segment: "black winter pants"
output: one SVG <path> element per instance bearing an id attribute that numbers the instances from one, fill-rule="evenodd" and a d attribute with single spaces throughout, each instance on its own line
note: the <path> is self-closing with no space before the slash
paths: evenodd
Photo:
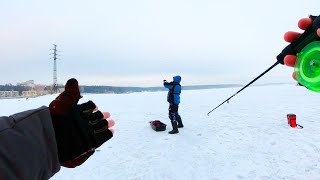
<path id="1" fill-rule="evenodd" d="M 179 106 L 176 104 L 170 104 L 169 109 L 169 119 L 172 121 L 176 121 L 178 117 L 179 119 L 180 117 L 180 116 L 178 112 L 178 110 Z"/>

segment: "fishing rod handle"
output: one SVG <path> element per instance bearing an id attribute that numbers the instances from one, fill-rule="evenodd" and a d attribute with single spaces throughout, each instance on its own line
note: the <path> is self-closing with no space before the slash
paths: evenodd
<path id="1" fill-rule="evenodd" d="M 311 18 L 313 21 L 312 25 L 305 30 L 301 35 L 282 50 L 282 52 L 277 56 L 277 60 L 280 64 L 284 64 L 284 57 L 287 55 L 295 55 L 301 51 L 305 46 L 314 41 L 319 41 L 320 39 L 320 38 L 317 34 L 317 29 L 320 28 L 320 15 L 318 16 L 314 16 L 310 15 L 309 18 Z"/>

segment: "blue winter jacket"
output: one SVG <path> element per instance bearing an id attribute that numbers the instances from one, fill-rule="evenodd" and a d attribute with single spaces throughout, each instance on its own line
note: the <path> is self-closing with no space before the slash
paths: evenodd
<path id="1" fill-rule="evenodd" d="M 171 104 L 179 104 L 180 102 L 181 86 L 180 84 L 181 80 L 181 76 L 174 76 L 173 79 L 173 81 L 171 82 L 164 81 L 164 87 L 169 89 L 167 97 L 167 101 Z"/>

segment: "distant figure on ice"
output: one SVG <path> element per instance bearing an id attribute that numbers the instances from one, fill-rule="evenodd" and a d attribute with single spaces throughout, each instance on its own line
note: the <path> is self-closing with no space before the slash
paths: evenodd
<path id="1" fill-rule="evenodd" d="M 164 80 L 164 87 L 169 89 L 167 97 L 167 101 L 169 102 L 169 118 L 170 118 L 173 129 L 172 131 L 169 131 L 169 134 L 174 134 L 179 133 L 178 128 L 182 128 L 183 126 L 183 124 L 180 116 L 178 112 L 178 109 L 180 101 L 181 86 L 180 84 L 181 80 L 181 76 L 178 75 L 173 77 L 173 81 L 171 82 L 166 82 L 168 81 Z"/>

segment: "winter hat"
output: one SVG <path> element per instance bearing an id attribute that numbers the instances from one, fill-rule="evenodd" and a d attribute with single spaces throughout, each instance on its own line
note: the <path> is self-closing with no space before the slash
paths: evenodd
<path id="1" fill-rule="evenodd" d="M 78 81 L 74 78 L 72 78 L 68 80 L 65 86 L 65 91 L 66 93 L 70 93 L 71 95 L 80 96 L 80 92 L 78 84 Z"/>

